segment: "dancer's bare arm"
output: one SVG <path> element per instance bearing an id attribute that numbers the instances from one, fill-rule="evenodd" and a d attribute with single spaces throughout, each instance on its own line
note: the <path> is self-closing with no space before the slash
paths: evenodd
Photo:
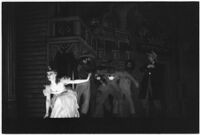
<path id="1" fill-rule="evenodd" d="M 48 117 L 49 115 L 50 102 L 50 95 L 46 97 L 46 112 L 44 118 Z"/>
<path id="2" fill-rule="evenodd" d="M 43 91 L 43 93 L 46 97 L 46 112 L 44 118 L 48 117 L 49 115 L 50 101 L 50 89 L 47 85 L 46 87 Z"/>
<path id="3" fill-rule="evenodd" d="M 66 84 L 76 84 L 88 82 L 91 76 L 91 73 L 89 73 L 88 76 L 88 78 L 86 79 L 72 80 L 67 80 L 63 82 Z"/>

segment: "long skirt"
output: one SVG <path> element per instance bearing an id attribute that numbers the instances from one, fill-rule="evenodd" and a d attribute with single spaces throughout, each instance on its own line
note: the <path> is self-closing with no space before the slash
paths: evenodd
<path id="1" fill-rule="evenodd" d="M 80 117 L 78 110 L 79 106 L 78 107 L 77 96 L 76 92 L 69 90 L 67 91 L 62 93 L 54 96 L 52 100 L 53 101 L 52 106 L 52 111 L 50 117 L 51 118 L 69 118 Z"/>

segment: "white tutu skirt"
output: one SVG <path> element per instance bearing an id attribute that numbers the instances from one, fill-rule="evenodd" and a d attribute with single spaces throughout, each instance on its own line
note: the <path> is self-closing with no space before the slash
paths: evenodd
<path id="1" fill-rule="evenodd" d="M 51 118 L 76 118 L 80 117 L 80 115 L 78 111 L 79 106 L 78 105 L 77 100 L 77 96 L 76 92 L 69 90 L 67 91 L 62 93 L 58 95 L 56 95 L 54 96 L 52 102 L 53 100 L 52 105 L 52 111 L 50 117 Z"/>

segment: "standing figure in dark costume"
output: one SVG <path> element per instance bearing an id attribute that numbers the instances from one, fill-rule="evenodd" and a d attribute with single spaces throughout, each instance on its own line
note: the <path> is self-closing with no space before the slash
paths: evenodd
<path id="1" fill-rule="evenodd" d="M 80 110 L 81 116 L 86 116 L 88 113 L 90 105 L 91 95 L 91 84 L 92 80 L 86 83 L 78 84 L 77 85 L 75 89 L 76 93 L 77 91 L 78 97 L 78 102 L 80 106 Z M 88 74 L 89 73 L 93 71 L 94 70 L 93 67 L 94 65 L 91 57 L 87 56 L 82 56 L 80 60 L 79 64 L 77 68 L 78 72 L 78 78 L 81 79 L 86 79 Z M 83 101 L 82 99 L 83 97 Z"/>
<path id="2" fill-rule="evenodd" d="M 163 84 L 162 79 L 160 76 L 160 68 L 159 64 L 155 63 L 157 62 L 157 54 L 153 51 L 149 52 L 151 53 L 147 53 L 147 55 L 149 63 L 140 69 L 144 72 L 144 76 L 141 83 L 140 88 L 139 98 L 142 99 L 142 103 L 145 110 L 145 113 L 147 117 L 150 116 L 157 116 L 160 114 L 161 110 L 161 105 L 160 100 L 162 92 L 161 94 L 161 92 L 163 88 Z"/>

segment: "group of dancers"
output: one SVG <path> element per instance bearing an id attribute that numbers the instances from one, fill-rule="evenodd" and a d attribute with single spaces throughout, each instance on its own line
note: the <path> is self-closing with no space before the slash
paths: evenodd
<path id="1" fill-rule="evenodd" d="M 90 116 L 99 117 L 122 117 L 133 116 L 136 112 L 135 105 L 133 99 L 133 93 L 134 89 L 140 89 L 139 97 L 144 100 L 144 107 L 147 106 L 146 110 L 147 114 L 150 109 L 148 104 L 146 103 L 152 101 L 158 101 L 157 92 L 159 88 L 154 86 L 156 85 L 159 86 L 159 81 L 155 82 L 154 76 L 152 76 L 156 70 L 157 66 L 156 62 L 157 60 L 157 54 L 153 51 L 149 52 L 151 53 L 147 53 L 149 63 L 142 68 L 143 73 L 144 71 L 144 76 L 141 82 L 137 81 L 128 71 L 124 70 L 97 70 L 92 73 L 88 73 L 86 79 L 77 79 L 75 80 L 65 76 L 58 79 L 57 76 L 57 72 L 52 70 L 49 66 L 49 70 L 47 73 L 47 77 L 50 83 L 49 85 L 45 85 L 45 89 L 43 91 L 44 96 L 46 96 L 46 112 L 44 118 L 77 118 L 82 116 L 82 114 L 87 114 L 91 106 L 90 101 L 93 95 L 96 97 L 92 99 L 93 104 L 93 111 Z M 91 94 L 92 91 L 94 91 L 91 86 L 91 75 L 95 81 L 99 83 L 95 94 Z M 160 108 L 158 102 L 152 102 L 155 103 L 155 107 Z M 83 103 L 80 101 L 83 94 L 84 99 Z M 71 87 L 70 85 L 75 85 L 75 87 Z M 86 65 L 87 62 L 84 61 Z"/>

